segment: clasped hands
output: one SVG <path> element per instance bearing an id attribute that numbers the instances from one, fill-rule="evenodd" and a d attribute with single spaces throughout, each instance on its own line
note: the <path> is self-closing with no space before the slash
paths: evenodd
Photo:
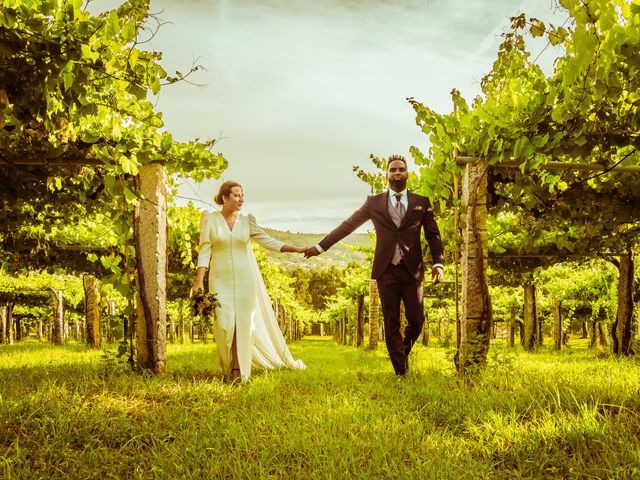
<path id="1" fill-rule="evenodd" d="M 305 258 L 308 258 L 319 255 L 320 253 L 315 246 L 308 247 L 304 247 L 290 246 L 286 250 L 282 250 L 286 252 L 288 251 L 292 253 L 298 253 L 303 254 Z"/>

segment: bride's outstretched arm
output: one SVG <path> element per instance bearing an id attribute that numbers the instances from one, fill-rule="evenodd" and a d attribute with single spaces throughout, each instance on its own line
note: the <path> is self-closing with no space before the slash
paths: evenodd
<path id="1" fill-rule="evenodd" d="M 299 253 L 303 253 L 308 249 L 305 247 L 299 247 L 286 244 L 281 247 L 280 251 L 282 252 Z"/>
<path id="2" fill-rule="evenodd" d="M 252 239 L 265 248 L 275 251 L 295 253 L 305 253 L 306 248 L 289 245 L 270 236 L 260 227 L 258 226 L 254 216 L 250 214 L 248 215 L 250 226 L 250 234 Z"/>

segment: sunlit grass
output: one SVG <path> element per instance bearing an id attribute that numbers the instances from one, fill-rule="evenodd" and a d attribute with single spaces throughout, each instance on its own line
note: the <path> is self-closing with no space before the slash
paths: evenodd
<path id="1" fill-rule="evenodd" d="M 487 368 L 472 379 L 457 378 L 449 349 L 417 346 L 405 381 L 395 379 L 383 345 L 376 351 L 340 346 L 328 339 L 307 339 L 290 346 L 295 357 L 304 359 L 308 370 L 259 373 L 246 385 L 224 383 L 215 355 L 215 344 L 169 345 L 169 371 L 165 379 L 135 374 L 104 360 L 102 352 L 91 351 L 78 344 L 55 347 L 33 341 L 0 348 L 0 478 L 338 478 L 633 478 L 640 475 L 640 377 L 636 359 L 597 358 L 580 343 L 560 353 L 545 349 L 531 355 L 497 342 L 492 347 Z"/>

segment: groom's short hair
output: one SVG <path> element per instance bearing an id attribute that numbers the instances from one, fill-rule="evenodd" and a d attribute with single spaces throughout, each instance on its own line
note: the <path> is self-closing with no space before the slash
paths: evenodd
<path id="1" fill-rule="evenodd" d="M 387 163 L 387 167 L 394 161 L 399 160 L 397 161 L 402 161 L 405 165 L 405 167 L 408 167 L 406 159 L 401 155 L 392 155 L 388 158 Z"/>

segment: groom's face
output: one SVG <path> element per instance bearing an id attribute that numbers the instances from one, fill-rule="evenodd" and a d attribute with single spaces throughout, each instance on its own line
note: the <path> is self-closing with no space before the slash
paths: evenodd
<path id="1" fill-rule="evenodd" d="M 406 164 L 400 160 L 395 160 L 389 163 L 387 175 L 389 183 L 392 188 L 397 191 L 402 191 L 406 186 L 406 181 L 408 178 L 408 172 Z"/>

